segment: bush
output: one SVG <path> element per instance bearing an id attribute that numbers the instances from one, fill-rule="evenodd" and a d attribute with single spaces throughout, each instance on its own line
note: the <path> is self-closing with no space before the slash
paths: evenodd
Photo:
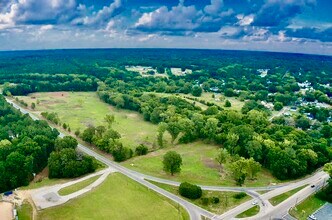
<path id="1" fill-rule="evenodd" d="M 247 196 L 247 194 L 243 192 L 239 193 L 238 193 L 233 196 L 235 199 L 241 199 Z"/>
<path id="2" fill-rule="evenodd" d="M 212 196 L 211 201 L 213 204 L 218 204 L 220 201 L 221 200 L 217 197 L 213 197 Z"/>
<path id="3" fill-rule="evenodd" d="M 135 151 L 136 155 L 140 155 L 138 156 L 142 155 L 146 155 L 148 152 L 148 147 L 144 146 L 146 145 L 141 144 L 137 147 L 136 147 Z"/>
<path id="4" fill-rule="evenodd" d="M 201 187 L 197 186 L 198 185 L 191 184 L 187 182 L 184 182 L 180 184 L 179 188 L 179 192 L 181 196 L 191 199 L 197 199 L 201 197 L 202 195 L 202 191 Z"/>
<path id="5" fill-rule="evenodd" d="M 231 103 L 228 99 L 227 101 L 226 99 L 225 104 L 224 106 L 227 107 L 231 107 Z"/>
<path id="6" fill-rule="evenodd" d="M 200 199 L 202 200 L 201 201 L 203 205 L 207 206 L 209 203 L 209 198 L 205 197 L 204 197 Z"/>

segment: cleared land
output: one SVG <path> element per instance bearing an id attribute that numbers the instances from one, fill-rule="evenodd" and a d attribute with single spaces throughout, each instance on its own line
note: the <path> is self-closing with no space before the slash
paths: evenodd
<path id="1" fill-rule="evenodd" d="M 4 202 L 0 202 L 0 219 L 3 220 L 12 220 L 13 215 L 12 214 L 12 209 L 13 205 L 10 203 Z"/>
<path id="2" fill-rule="evenodd" d="M 236 218 L 244 218 L 253 216 L 257 214 L 258 214 L 258 213 L 260 209 L 260 207 L 256 205 L 256 206 L 253 207 L 243 212 L 236 216 Z"/>
<path id="3" fill-rule="evenodd" d="M 202 198 L 207 198 L 211 199 L 212 197 L 216 197 L 220 200 L 219 203 L 213 204 L 210 200 L 208 204 L 204 204 L 202 200 L 203 199 L 198 199 L 192 200 L 181 196 L 178 191 L 178 187 L 172 186 L 165 184 L 164 184 L 151 181 L 150 182 L 166 190 L 187 200 L 207 210 L 217 214 L 221 214 L 239 205 L 244 202 L 249 200 L 251 197 L 247 195 L 245 197 L 238 199 L 234 198 L 235 195 L 240 193 L 232 192 L 207 191 L 205 189 L 203 192 Z"/>
<path id="4" fill-rule="evenodd" d="M 229 164 L 225 163 L 225 168 L 223 173 L 219 173 L 219 166 L 215 159 L 218 151 L 218 147 L 213 145 L 199 142 L 188 144 L 182 144 L 156 151 L 145 156 L 135 157 L 122 163 L 125 166 L 131 169 L 154 176 L 177 181 L 186 181 L 197 184 L 214 185 L 220 185 L 231 186 L 235 185 L 235 181 L 230 176 L 228 169 Z M 173 176 L 164 172 L 162 162 L 164 153 L 171 150 L 173 150 L 179 153 L 182 157 L 183 164 L 180 173 Z M 244 186 L 265 186 L 274 183 L 279 183 L 267 170 L 263 169 L 258 175 L 257 180 L 246 180 Z"/>
<path id="5" fill-rule="evenodd" d="M 58 191 L 59 195 L 63 196 L 68 195 L 75 192 L 80 190 L 88 186 L 97 180 L 101 175 L 97 175 L 97 176 L 92 177 L 83 181 L 77 183 L 70 186 L 68 186 Z"/>
<path id="6" fill-rule="evenodd" d="M 312 195 L 303 201 L 294 208 L 293 207 L 290 211 L 290 214 L 294 217 L 299 220 L 306 220 L 308 217 L 310 215 L 326 203 L 318 198 L 314 195 Z"/>
<path id="7" fill-rule="evenodd" d="M 189 219 L 188 215 L 181 207 L 178 211 L 178 206 L 172 202 L 128 178 L 118 173 L 113 173 L 99 187 L 74 200 L 72 200 L 62 206 L 52 208 L 41 211 L 38 215 L 39 219 L 47 220 L 60 219 L 106 219 L 104 220 L 113 219 L 148 219 L 146 220 L 165 219 Z"/>
<path id="8" fill-rule="evenodd" d="M 151 123 L 144 121 L 143 117 L 138 112 L 117 109 L 101 101 L 95 92 L 53 92 L 49 93 L 34 93 L 27 96 L 18 96 L 19 99 L 23 100 L 31 106 L 32 102 L 37 103 L 37 99 L 39 102 L 35 108 L 34 112 L 38 114 L 45 111 L 58 113 L 60 119 L 62 123 L 69 124 L 72 133 L 79 128 L 82 131 L 90 125 L 98 126 L 99 125 L 105 125 L 104 118 L 106 114 L 113 114 L 115 117 L 114 129 L 118 131 L 122 135 L 121 139 L 124 145 L 129 147 L 134 148 L 141 143 L 151 146 L 156 142 L 157 126 Z"/>
<path id="9" fill-rule="evenodd" d="M 307 186 L 306 184 L 305 186 L 303 186 L 296 188 L 292 190 L 279 195 L 274 197 L 270 199 L 269 200 L 271 204 L 275 206 L 282 202 L 291 196 Z"/>

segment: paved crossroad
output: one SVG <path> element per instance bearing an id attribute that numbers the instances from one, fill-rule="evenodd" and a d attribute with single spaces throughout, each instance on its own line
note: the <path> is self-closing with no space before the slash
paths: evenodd
<path id="1" fill-rule="evenodd" d="M 201 186 L 203 190 L 222 191 L 243 191 L 255 198 L 234 208 L 221 215 L 216 215 L 197 206 L 173 194 L 166 191 L 145 180 L 150 180 L 171 185 L 177 186 L 181 183 L 147 175 L 131 170 L 120 165 L 99 154 L 85 146 L 79 143 L 78 149 L 83 152 L 94 157 L 105 164 L 139 183 L 179 204 L 187 210 L 192 220 L 200 220 L 202 215 L 210 219 L 234 219 L 236 215 L 254 206 L 252 203 L 255 199 L 260 207 L 260 212 L 256 216 L 246 219 L 264 219 L 283 218 L 283 216 L 287 215 L 289 209 L 318 190 L 317 188 L 321 186 L 326 182 L 328 175 L 322 171 L 318 172 L 314 175 L 302 180 L 292 183 L 287 183 L 282 185 L 261 187 L 233 187 L 211 186 Z M 268 199 L 307 184 L 309 185 L 281 203 L 276 206 L 272 206 L 269 202 Z M 10 100 L 5 99 L 24 114 L 29 114 L 33 120 L 38 120 L 40 119 L 27 110 L 19 106 Z M 269 192 L 262 195 L 255 192 L 262 190 L 272 190 Z M 60 133 L 60 138 L 66 134 Z M 315 184 L 314 188 L 309 186 Z"/>

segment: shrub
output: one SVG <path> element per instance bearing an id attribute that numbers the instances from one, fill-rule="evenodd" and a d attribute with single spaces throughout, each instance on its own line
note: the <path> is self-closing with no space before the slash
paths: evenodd
<path id="1" fill-rule="evenodd" d="M 200 199 L 202 200 L 201 201 L 203 205 L 207 206 L 209 203 L 209 198 L 205 197 L 204 197 Z"/>
<path id="2" fill-rule="evenodd" d="M 211 201 L 213 204 L 218 204 L 220 201 L 221 200 L 217 197 L 213 197 L 212 196 Z"/>
<path id="3" fill-rule="evenodd" d="M 142 155 L 146 155 L 148 152 L 148 147 L 144 146 L 146 145 L 141 144 L 137 147 L 136 147 L 135 151 L 136 155 L 140 155 L 138 156 Z"/>
<path id="4" fill-rule="evenodd" d="M 236 199 L 241 199 L 247 196 L 247 194 L 243 192 L 242 192 L 235 194 L 233 197 Z"/>
<path id="5" fill-rule="evenodd" d="M 197 199 L 201 197 L 202 195 L 202 191 L 201 187 L 197 186 L 198 185 L 191 184 L 187 182 L 184 182 L 180 184 L 179 188 L 179 192 L 181 196 L 191 199 Z"/>

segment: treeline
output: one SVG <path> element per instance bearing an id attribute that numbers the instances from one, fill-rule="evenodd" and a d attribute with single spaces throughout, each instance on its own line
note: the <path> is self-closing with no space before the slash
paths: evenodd
<path id="1" fill-rule="evenodd" d="M 124 94 L 116 92 L 113 87 L 106 89 L 104 87 L 99 89 L 98 93 L 102 100 L 118 107 L 137 111 L 143 114 L 145 120 L 155 123 L 159 123 L 158 135 L 157 136 L 159 145 L 163 146 L 164 143 L 163 136 L 166 131 L 172 136 L 172 142 L 188 143 L 198 140 L 204 140 L 213 142 L 228 150 L 233 156 L 238 155 L 245 158 L 253 158 L 263 166 L 269 169 L 278 179 L 284 179 L 297 178 L 313 171 L 332 159 L 331 142 L 331 135 L 327 133 L 332 127 L 326 123 L 316 123 L 314 129 L 308 129 L 310 126 L 310 122 L 302 120 L 302 118 L 296 119 L 297 127 L 303 127 L 300 130 L 293 125 L 288 125 L 283 117 L 279 118 L 275 118 L 272 123 L 268 119 L 268 111 L 262 105 L 255 101 L 246 102 L 241 113 L 236 111 L 218 109 L 216 106 L 211 106 L 206 110 L 201 110 L 185 100 L 175 96 L 161 97 L 155 94 L 143 93 L 139 93 L 129 90 Z M 307 122 L 309 123 L 309 127 L 306 126 Z"/>
<path id="2" fill-rule="evenodd" d="M 3 94 L 8 95 L 26 95 L 30 93 L 37 92 L 42 92 L 65 91 L 97 91 L 98 81 L 94 76 L 67 74 L 57 74 L 53 75 L 43 74 L 17 74 L 15 75 L 0 75 L 0 83 L 4 83 Z"/>
<path id="3" fill-rule="evenodd" d="M 0 97 L 0 178 L 0 192 L 16 188 L 23 185 L 27 185 L 33 177 L 33 173 L 37 173 L 44 169 L 47 164 L 47 161 L 50 154 L 54 149 L 54 144 L 55 140 L 59 134 L 57 130 L 51 129 L 45 121 L 34 121 L 26 115 L 23 115 L 18 111 L 9 105 L 1 95 Z"/>

